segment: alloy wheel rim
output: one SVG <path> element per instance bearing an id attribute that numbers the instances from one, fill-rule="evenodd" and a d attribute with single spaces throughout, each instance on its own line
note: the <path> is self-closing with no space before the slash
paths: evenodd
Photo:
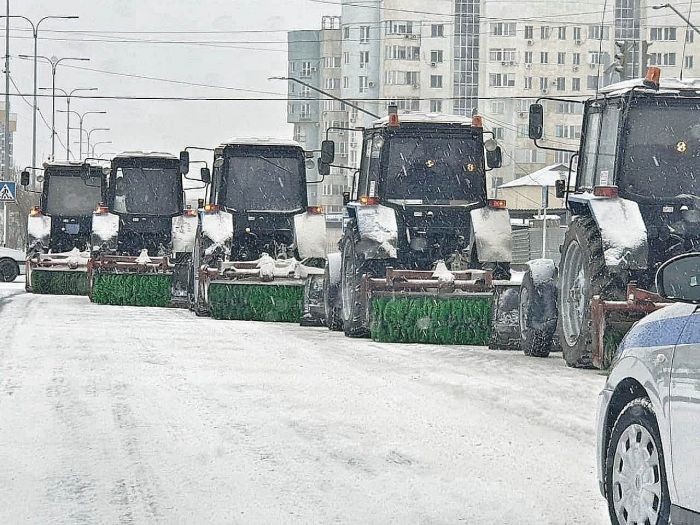
<path id="1" fill-rule="evenodd" d="M 350 321 L 352 313 L 352 303 L 354 299 L 353 290 L 354 292 L 356 270 L 355 266 L 354 255 L 351 250 L 346 248 L 346 253 L 343 259 L 342 290 L 343 316 L 345 321 Z M 351 290 L 351 285 L 354 289 Z"/>
<path id="2" fill-rule="evenodd" d="M 523 287 L 520 293 L 519 318 L 520 326 L 521 338 L 525 340 L 525 331 L 528 327 L 528 318 L 527 305 L 529 301 L 529 293 L 527 289 Z"/>
<path id="3" fill-rule="evenodd" d="M 584 270 L 583 251 L 578 241 L 572 241 L 567 250 L 564 264 L 562 270 L 562 279 L 560 293 L 560 299 L 563 331 L 566 342 L 570 345 L 574 345 L 580 336 L 585 314 L 587 287 Z"/>

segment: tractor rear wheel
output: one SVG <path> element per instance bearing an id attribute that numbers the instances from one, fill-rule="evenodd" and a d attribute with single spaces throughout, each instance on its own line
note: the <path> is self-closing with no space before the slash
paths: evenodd
<path id="1" fill-rule="evenodd" d="M 346 336 L 355 338 L 366 337 L 370 335 L 367 317 L 367 298 L 362 297 L 361 288 L 362 279 L 364 275 L 371 272 L 370 264 L 357 253 L 355 239 L 350 236 L 343 244 L 341 271 L 341 285 L 343 328 Z"/>
<path id="2" fill-rule="evenodd" d="M 202 283 L 199 277 L 199 269 L 202 263 L 201 236 L 200 232 L 198 231 L 195 238 L 195 244 L 194 246 L 188 274 L 188 295 L 189 309 L 194 312 L 196 316 L 208 316 L 209 313 L 204 300 L 206 297 L 206 290 L 202 289 L 206 287 L 206 283 Z"/>
<path id="3" fill-rule="evenodd" d="M 592 368 L 593 345 L 590 302 L 593 296 L 602 294 L 610 285 L 611 279 L 605 264 L 601 236 L 595 221 L 590 217 L 578 216 L 573 219 L 566 233 L 562 249 L 562 255 L 559 272 L 558 308 L 559 310 L 557 331 L 565 360 L 568 366 L 579 368 Z"/>
<path id="4" fill-rule="evenodd" d="M 520 290 L 520 301 L 519 310 L 521 341 L 520 345 L 525 355 L 544 358 L 549 356 L 552 348 L 552 344 L 556 329 L 557 316 L 556 311 L 556 286 L 554 282 L 535 285 L 531 271 L 527 271 L 524 275 Z"/>
<path id="5" fill-rule="evenodd" d="M 327 262 L 324 273 L 323 292 L 326 324 L 330 331 L 343 331 L 343 326 L 341 290 L 341 282 L 335 282 L 332 278 L 332 273 Z"/>

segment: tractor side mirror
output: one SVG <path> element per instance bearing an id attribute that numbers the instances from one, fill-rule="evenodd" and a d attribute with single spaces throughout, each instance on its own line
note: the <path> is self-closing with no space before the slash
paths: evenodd
<path id="1" fill-rule="evenodd" d="M 21 172 L 20 181 L 21 186 L 28 186 L 30 183 L 30 175 L 29 171 L 26 170 Z"/>
<path id="2" fill-rule="evenodd" d="M 561 199 L 565 198 L 566 194 L 566 180 L 562 179 L 560 179 L 555 181 L 555 192 L 557 199 Z"/>
<path id="3" fill-rule="evenodd" d="M 327 163 L 323 162 L 323 158 L 319 158 L 318 163 L 318 171 L 320 175 L 324 177 L 330 174 L 330 165 Z"/>
<path id="4" fill-rule="evenodd" d="M 330 165 L 334 162 L 335 158 L 335 145 L 334 141 L 330 140 L 323 140 L 321 147 L 321 154 L 320 159 L 322 163 Z"/>
<path id="5" fill-rule="evenodd" d="M 189 165 L 190 161 L 189 152 L 185 150 L 180 152 L 180 170 L 183 175 L 186 175 L 189 171 Z"/>
<path id="6" fill-rule="evenodd" d="M 210 171 L 208 167 L 202 167 L 200 170 L 200 179 L 203 183 L 208 184 L 211 182 L 211 175 Z"/>
<path id="7" fill-rule="evenodd" d="M 696 304 L 700 303 L 700 254 L 687 254 L 671 259 L 662 265 L 659 270 L 656 277 L 656 282 L 658 293 L 666 299 Z"/>
<path id="8" fill-rule="evenodd" d="M 488 148 L 486 151 L 486 159 L 488 167 L 492 169 L 498 168 L 502 167 L 502 151 L 500 146 L 496 145 L 490 152 Z"/>
<path id="9" fill-rule="evenodd" d="M 351 198 L 351 194 L 349 191 L 345 191 L 342 195 L 343 199 L 343 203 L 344 207 L 346 205 L 350 202 Z"/>
<path id="10" fill-rule="evenodd" d="M 529 108 L 529 129 L 528 127 L 529 138 L 533 140 L 538 140 L 543 138 L 543 106 L 540 104 L 532 104 Z"/>

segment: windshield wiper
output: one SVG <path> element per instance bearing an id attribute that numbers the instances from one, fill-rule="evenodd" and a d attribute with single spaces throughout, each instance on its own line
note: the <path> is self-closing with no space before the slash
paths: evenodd
<path id="1" fill-rule="evenodd" d="M 293 176 L 295 176 L 295 174 L 283 166 L 277 164 L 273 162 L 265 157 L 261 155 L 258 155 L 257 159 L 258 158 L 277 168 L 282 170 L 288 173 Z"/>

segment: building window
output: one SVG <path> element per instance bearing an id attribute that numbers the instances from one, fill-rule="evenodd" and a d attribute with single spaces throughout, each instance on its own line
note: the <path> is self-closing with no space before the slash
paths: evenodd
<path id="1" fill-rule="evenodd" d="M 540 63 L 543 64 L 548 64 L 548 52 L 541 52 L 540 57 Z"/>
<path id="2" fill-rule="evenodd" d="M 547 40 L 550 38 L 551 32 L 551 28 L 548 26 L 542 26 L 541 29 L 541 39 L 543 40 Z"/>
<path id="3" fill-rule="evenodd" d="M 437 64 L 439 63 L 443 63 L 444 57 L 443 51 L 441 50 L 434 50 L 432 51 L 431 52 L 431 63 Z"/>
<path id="4" fill-rule="evenodd" d="M 694 34 L 695 34 L 694 30 L 690 29 L 687 29 L 686 32 L 686 42 L 689 43 L 693 43 L 694 41 Z"/>
<path id="5" fill-rule="evenodd" d="M 360 76 L 359 79 L 359 92 L 362 93 L 366 93 L 368 90 L 369 86 L 368 77 L 366 76 Z"/>
<path id="6" fill-rule="evenodd" d="M 655 65 L 672 66 L 676 65 L 676 53 L 652 53 L 649 55 L 650 61 L 650 65 Z"/>
<path id="7" fill-rule="evenodd" d="M 580 42 L 582 39 L 581 27 L 574 27 L 573 30 L 573 36 L 575 41 Z"/>
<path id="8" fill-rule="evenodd" d="M 525 40 L 526 39 L 532 40 L 534 37 L 534 27 L 532 26 L 525 26 L 524 33 Z"/>
<path id="9" fill-rule="evenodd" d="M 434 99 L 430 100 L 430 112 L 435 113 L 441 113 L 442 111 L 442 107 L 443 101 L 441 100 L 437 100 Z"/>
<path id="10" fill-rule="evenodd" d="M 289 64 L 289 69 L 290 73 L 295 73 L 296 69 L 296 62 L 292 61 Z"/>
<path id="11" fill-rule="evenodd" d="M 390 99 L 387 103 L 387 107 L 393 105 L 397 106 L 399 110 L 406 111 L 420 111 L 420 100 L 417 98 L 406 98 L 396 97 Z"/>
<path id="12" fill-rule="evenodd" d="M 511 73 L 491 73 L 489 76 L 489 87 L 515 87 L 515 75 Z"/>
<path id="13" fill-rule="evenodd" d="M 516 32 L 516 22 L 510 22 L 506 23 L 503 22 L 491 23 L 491 36 L 515 36 Z"/>
<path id="14" fill-rule="evenodd" d="M 431 27 L 431 37 L 444 37 L 444 25 L 442 24 L 432 24 Z"/>
<path id="15" fill-rule="evenodd" d="M 650 30 L 650 40 L 655 41 L 676 41 L 676 27 L 651 27 Z"/>
<path id="16" fill-rule="evenodd" d="M 580 65 L 581 61 L 581 57 L 580 53 L 573 53 L 572 56 L 572 64 L 577 66 Z"/>
<path id="17" fill-rule="evenodd" d="M 593 25 L 589 25 L 588 28 L 588 38 L 595 40 L 608 40 L 610 37 L 610 26 Z"/>
<path id="18" fill-rule="evenodd" d="M 565 77 L 557 77 L 556 82 L 557 90 L 560 91 L 565 91 L 566 89 L 566 81 Z"/>
<path id="19" fill-rule="evenodd" d="M 385 28 L 386 34 L 393 35 L 400 35 L 413 34 L 413 22 L 409 21 L 387 21 Z M 369 35 L 369 26 L 366 26 L 368 31 L 367 32 Z"/>
<path id="20" fill-rule="evenodd" d="M 557 138 L 572 139 L 579 139 L 581 134 L 581 126 L 575 125 L 556 125 L 555 130 L 555 135 Z"/>
<path id="21" fill-rule="evenodd" d="M 349 52 L 345 52 L 343 54 L 344 59 L 343 61 L 345 65 L 350 64 L 350 54 Z"/>
<path id="22" fill-rule="evenodd" d="M 416 61 L 420 60 L 420 47 L 414 46 L 395 46 L 386 46 L 385 51 L 385 58 L 391 60 L 409 60 Z"/>
<path id="23" fill-rule="evenodd" d="M 525 138 L 529 136 L 529 126 L 527 125 L 518 125 L 517 128 L 517 138 Z"/>
<path id="24" fill-rule="evenodd" d="M 343 76 L 343 87 L 344 89 L 348 89 L 349 87 L 349 77 L 345 76 L 344 78 Z"/>
<path id="25" fill-rule="evenodd" d="M 571 79 L 571 85 L 572 91 L 580 91 L 581 89 L 581 79 L 577 77 L 575 77 Z"/>
<path id="26" fill-rule="evenodd" d="M 526 51 L 524 54 L 524 62 L 527 64 L 532 64 L 533 62 L 533 52 L 531 51 Z"/>
<path id="27" fill-rule="evenodd" d="M 589 75 L 588 77 L 587 75 L 587 89 L 590 90 L 596 90 L 598 87 L 598 76 L 593 75 Z"/>
<path id="28" fill-rule="evenodd" d="M 343 30 L 343 39 L 347 40 L 350 39 L 350 28 L 349 26 L 345 26 Z"/>
<path id="29" fill-rule="evenodd" d="M 515 62 L 516 58 L 516 50 L 513 48 L 493 48 L 489 50 L 489 57 L 490 61 L 495 62 Z"/>
<path id="30" fill-rule="evenodd" d="M 580 114 L 582 109 L 582 105 L 577 103 L 571 102 L 560 102 L 562 101 L 556 103 L 556 114 Z"/>
<path id="31" fill-rule="evenodd" d="M 540 163 L 544 162 L 544 155 L 542 151 L 537 149 L 519 149 L 515 151 L 516 162 L 521 163 Z"/>
<path id="32" fill-rule="evenodd" d="M 609 55 L 607 52 L 589 51 L 589 64 L 593 64 L 598 65 L 596 64 L 606 65 L 609 61 Z"/>
<path id="33" fill-rule="evenodd" d="M 302 103 L 304 104 L 300 104 L 300 119 L 303 120 L 310 120 L 311 118 L 311 107 L 309 103 Z"/>
<path id="34" fill-rule="evenodd" d="M 687 69 L 692 69 L 694 66 L 694 61 L 693 56 L 686 56 L 684 60 L 684 68 Z"/>
<path id="35" fill-rule="evenodd" d="M 305 62 L 302 62 L 301 76 L 303 77 L 307 77 L 311 76 L 311 62 L 307 61 L 303 61 Z"/>
<path id="36" fill-rule="evenodd" d="M 531 90 L 532 88 L 532 83 L 533 77 L 529 76 L 525 76 L 527 77 L 524 77 L 524 89 L 527 90 Z"/>
<path id="37" fill-rule="evenodd" d="M 294 127 L 294 140 L 297 142 L 305 142 L 306 140 L 306 130 L 300 126 L 296 125 Z"/>
<path id="38" fill-rule="evenodd" d="M 560 40 L 566 40 L 566 36 L 567 30 L 566 26 L 561 26 L 557 28 L 558 38 Z"/>
<path id="39" fill-rule="evenodd" d="M 341 88 L 340 87 L 340 79 L 338 78 L 326 78 L 324 82 L 324 85 L 325 89 L 329 90 L 333 90 Z"/>
<path id="40" fill-rule="evenodd" d="M 540 90 L 545 91 L 548 87 L 548 82 L 549 84 L 548 78 L 544 77 L 540 77 L 539 80 L 539 82 Z"/>
<path id="41" fill-rule="evenodd" d="M 433 88 L 442 88 L 443 86 L 443 79 L 442 75 L 431 75 L 430 80 L 430 87 Z"/>
<path id="42" fill-rule="evenodd" d="M 573 153 L 564 151 L 555 151 L 555 163 L 559 164 L 563 164 L 568 166 L 571 158 L 573 155 Z"/>
<path id="43" fill-rule="evenodd" d="M 370 26 L 360 26 L 360 43 L 367 43 L 369 42 L 370 34 Z"/>
<path id="44" fill-rule="evenodd" d="M 558 52 L 557 57 L 557 64 L 562 65 L 566 64 L 565 63 L 566 52 Z"/>
<path id="45" fill-rule="evenodd" d="M 503 140 L 504 136 L 504 128 L 502 127 L 494 127 L 490 130 L 494 133 L 494 138 L 498 140 Z"/>
<path id="46" fill-rule="evenodd" d="M 368 51 L 361 51 L 360 54 L 359 58 L 360 62 L 360 68 L 365 68 L 369 62 L 370 60 L 370 52 Z"/>
<path id="47" fill-rule="evenodd" d="M 309 98 L 311 93 L 310 90 L 311 89 L 307 86 L 301 86 L 300 92 L 300 96 L 303 98 Z"/>
<path id="48" fill-rule="evenodd" d="M 500 115 L 505 113 L 505 102 L 500 100 L 492 100 L 490 105 L 491 113 Z"/>

